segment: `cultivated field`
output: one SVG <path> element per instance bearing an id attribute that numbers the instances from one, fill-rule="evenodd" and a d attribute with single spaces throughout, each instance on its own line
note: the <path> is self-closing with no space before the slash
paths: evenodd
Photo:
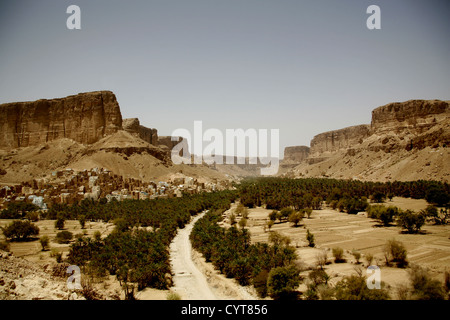
<path id="1" fill-rule="evenodd" d="M 356 261 L 352 254 L 352 250 L 356 250 L 362 254 L 360 266 L 366 269 L 367 263 L 363 256 L 371 254 L 375 257 L 372 263 L 381 266 L 381 279 L 393 289 L 398 285 L 408 283 L 408 269 L 403 269 L 384 266 L 383 247 L 388 240 L 394 239 L 403 243 L 407 250 L 409 264 L 417 264 L 427 268 L 432 276 L 443 282 L 445 270 L 450 270 L 450 225 L 435 225 L 431 223 L 427 223 L 423 226 L 420 234 L 407 234 L 401 233 L 401 229 L 394 225 L 387 227 L 380 226 L 377 221 L 367 218 L 364 212 L 354 215 L 336 211 L 325 207 L 321 210 L 314 210 L 309 220 L 306 216 L 296 228 L 290 222 L 275 223 L 271 229 L 289 237 L 292 245 L 296 247 L 296 251 L 299 258 L 297 262 L 306 268 L 315 267 L 317 255 L 325 250 L 330 264 L 326 265 L 325 270 L 332 278 L 331 284 L 338 282 L 343 276 L 355 273 Z M 249 210 L 247 226 L 251 234 L 252 242 L 268 242 L 269 230 L 265 227 L 270 210 L 259 207 Z M 387 201 L 384 205 L 393 205 L 405 209 L 419 210 L 425 209 L 428 204 L 425 200 L 406 199 L 396 197 L 391 201 Z M 334 259 L 331 250 L 336 247 L 344 249 L 346 263 L 333 263 Z M 308 247 L 306 236 L 307 228 L 315 236 L 315 248 Z M 237 207 L 234 203 L 229 211 L 224 213 L 228 216 Z M 305 275 L 310 271 L 305 271 Z"/>

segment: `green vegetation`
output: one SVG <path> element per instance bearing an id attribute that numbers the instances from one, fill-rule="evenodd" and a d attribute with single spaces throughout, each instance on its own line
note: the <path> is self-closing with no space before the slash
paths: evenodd
<path id="1" fill-rule="evenodd" d="M 3 233 L 6 238 L 12 241 L 23 241 L 28 240 L 30 237 L 39 235 L 39 228 L 28 220 L 21 221 L 17 220 L 7 226 L 2 228 Z"/>
<path id="2" fill-rule="evenodd" d="M 383 249 L 386 265 L 389 266 L 393 263 L 397 265 L 396 266 L 401 268 L 407 266 L 408 263 L 407 258 L 407 251 L 403 244 L 401 242 L 397 241 L 394 239 L 387 241 Z"/>
<path id="3" fill-rule="evenodd" d="M 33 204 L 25 202 L 26 201 L 19 201 L 15 202 L 12 202 L 8 203 L 7 209 L 2 210 L 0 213 L 0 219 L 20 219 L 25 217 L 28 213 L 33 212 L 39 210 L 39 209 L 40 208 Z"/>
<path id="4" fill-rule="evenodd" d="M 49 244 L 50 240 L 48 236 L 45 235 L 43 236 L 39 239 L 41 245 L 42 251 L 46 251 L 49 250 Z"/>
<path id="5" fill-rule="evenodd" d="M 308 228 L 307 230 L 306 239 L 308 242 L 308 246 L 310 247 L 314 247 L 315 245 L 314 235 L 311 233 L 310 232 Z"/>
<path id="6" fill-rule="evenodd" d="M 393 196 L 404 197 L 410 197 L 416 199 L 425 199 L 431 203 L 435 203 L 441 206 L 447 206 L 450 198 L 450 185 L 446 183 L 422 180 L 407 182 L 367 182 L 355 180 L 344 180 L 313 178 L 298 179 L 268 177 L 244 180 L 239 187 L 239 195 L 241 203 L 245 206 L 250 208 L 265 204 L 268 209 L 280 210 L 291 207 L 298 211 L 303 208 L 320 209 L 323 201 L 335 208 L 352 214 L 367 209 L 369 198 L 376 202 L 383 202 L 387 195 L 391 200 Z"/>
<path id="7" fill-rule="evenodd" d="M 418 233 L 424 224 L 426 220 L 426 215 L 421 212 L 422 213 L 414 213 L 414 212 L 410 210 L 405 210 L 407 211 L 400 211 L 397 217 L 397 225 L 403 228 L 404 229 L 406 229 L 407 233 Z"/>
<path id="8" fill-rule="evenodd" d="M 385 207 L 387 206 L 379 205 L 372 205 L 374 206 L 369 206 L 367 209 L 368 217 L 377 220 L 384 226 L 389 226 L 394 220 L 396 216 L 398 216 L 399 212 L 402 212 L 397 207 L 391 206 Z"/>
<path id="9" fill-rule="evenodd" d="M 211 262 L 221 273 L 230 278 L 234 278 L 242 285 L 246 285 L 253 284 L 262 297 L 268 294 L 278 298 L 284 298 L 286 294 L 281 294 L 278 287 L 269 288 L 269 279 L 273 279 L 274 283 L 278 283 L 277 277 L 273 278 L 270 273 L 272 269 L 279 267 L 289 267 L 296 257 L 294 248 L 290 246 L 290 239 L 281 235 L 276 232 L 271 232 L 269 236 L 269 244 L 262 243 L 250 244 L 250 233 L 245 229 L 239 229 L 234 226 L 227 228 L 222 228 L 218 224 L 222 219 L 222 213 L 227 207 L 209 211 L 202 219 L 200 219 L 195 225 L 190 236 L 193 247 L 202 253 L 207 262 Z"/>
<path id="10" fill-rule="evenodd" d="M 73 234 L 70 232 L 65 230 L 65 231 L 58 232 L 56 235 L 55 241 L 60 244 L 65 244 L 70 243 L 70 242 L 73 238 Z"/>

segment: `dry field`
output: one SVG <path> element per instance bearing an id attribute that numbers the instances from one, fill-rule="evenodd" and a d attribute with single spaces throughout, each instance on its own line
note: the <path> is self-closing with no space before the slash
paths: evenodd
<path id="1" fill-rule="evenodd" d="M 445 270 L 450 270 L 450 225 L 439 226 L 427 222 L 422 228 L 422 234 L 405 234 L 400 232 L 400 228 L 394 225 L 387 227 L 382 227 L 378 225 L 377 221 L 367 218 L 364 213 L 353 215 L 336 211 L 329 208 L 325 208 L 321 210 L 314 210 L 309 219 L 305 217 L 298 227 L 293 227 L 290 222 L 275 223 L 271 229 L 289 237 L 292 245 L 296 247 L 299 263 L 307 267 L 316 267 L 316 256 L 325 250 L 329 263 L 325 268 L 326 272 L 333 277 L 332 283 L 339 281 L 343 276 L 355 273 L 356 261 L 352 254 L 352 250 L 356 250 L 362 254 L 360 266 L 368 267 L 363 255 L 370 254 L 374 256 L 374 263 L 381 267 L 381 280 L 387 283 L 393 290 L 399 284 L 408 284 L 408 269 L 402 269 L 384 266 L 383 247 L 388 240 L 394 239 L 402 242 L 408 251 L 408 261 L 427 268 L 432 276 L 443 282 Z M 272 210 L 260 208 L 249 209 L 247 226 L 253 242 L 268 242 L 269 230 L 263 227 L 268 220 L 268 215 Z M 429 204 L 424 200 L 420 200 L 400 198 L 393 198 L 393 201 L 387 201 L 384 205 L 393 205 L 405 209 L 419 210 L 425 208 Z M 344 249 L 346 263 L 335 263 L 331 250 L 336 247 Z M 306 239 L 306 232 L 307 228 L 314 235 L 316 248 L 309 248 Z M 236 204 L 225 214 L 233 212 Z"/>
<path id="2" fill-rule="evenodd" d="M 39 238 L 45 235 L 49 237 L 50 250 L 43 251 L 40 243 L 38 239 L 37 240 L 18 242 L 10 242 L 10 251 L 17 257 L 25 258 L 30 261 L 43 263 L 56 262 L 55 258 L 50 256 L 52 252 L 63 252 L 63 258 L 65 258 L 69 251 L 70 244 L 60 244 L 55 241 L 56 234 L 62 230 L 59 230 L 54 227 L 55 220 L 41 220 L 33 223 L 39 227 L 39 234 L 37 237 Z M 114 228 L 113 223 L 93 222 L 86 221 L 85 229 L 81 229 L 79 221 L 75 220 L 65 220 L 64 230 L 72 232 L 74 237 L 72 241 L 74 241 L 77 234 L 84 233 L 91 238 L 96 231 L 100 231 L 102 237 L 106 237 Z M 0 227 L 4 227 L 11 223 L 14 220 L 6 219 L 0 219 Z M 4 235 L 0 232 L 0 241 L 4 240 Z"/>

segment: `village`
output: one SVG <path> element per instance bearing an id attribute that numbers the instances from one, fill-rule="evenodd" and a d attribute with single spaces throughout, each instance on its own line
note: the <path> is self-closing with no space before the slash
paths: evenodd
<path id="1" fill-rule="evenodd" d="M 53 171 L 50 178 L 43 178 L 12 185 L 3 185 L 0 189 L 0 209 L 6 209 L 9 202 L 25 201 L 38 206 L 41 210 L 45 210 L 54 203 L 73 204 L 85 199 L 98 200 L 105 197 L 108 202 L 113 199 L 120 201 L 131 199 L 139 200 L 163 198 L 181 197 L 185 194 L 194 194 L 202 192 L 210 192 L 223 190 L 231 187 L 230 183 L 225 181 L 201 182 L 195 178 L 183 176 L 171 178 L 167 181 L 156 181 L 144 182 L 138 179 L 121 177 L 104 168 L 93 168 L 89 170 L 77 171 L 69 168 L 61 171 Z"/>

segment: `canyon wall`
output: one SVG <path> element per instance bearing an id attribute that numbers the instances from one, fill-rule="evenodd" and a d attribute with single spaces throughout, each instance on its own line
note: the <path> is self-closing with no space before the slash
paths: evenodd
<path id="1" fill-rule="evenodd" d="M 325 160 L 343 150 L 350 156 L 354 155 L 357 150 L 392 152 L 396 150 L 402 150 L 422 149 L 428 146 L 435 148 L 441 146 L 445 147 L 450 145 L 450 101 L 430 100 L 411 100 L 403 102 L 397 102 L 378 107 L 372 111 L 371 125 L 358 125 L 318 134 L 311 140 L 309 154 L 306 160 L 309 164 L 314 164 Z M 302 153 L 295 153 L 302 147 L 286 147 L 285 152 L 285 158 L 299 163 L 304 160 Z"/>
<path id="2" fill-rule="evenodd" d="M 114 94 L 109 91 L 98 91 L 75 95 L 57 99 L 42 99 L 37 101 L 0 104 L 0 148 L 6 149 L 39 145 L 60 138 L 68 138 L 83 144 L 92 144 L 104 137 L 122 129 L 122 118 L 119 105 Z"/>
<path id="3" fill-rule="evenodd" d="M 311 141 L 310 157 L 319 157 L 323 155 L 329 153 L 333 153 L 345 149 L 350 148 L 362 142 L 366 138 L 370 135 L 370 125 L 358 125 L 340 129 L 326 132 L 316 135 Z"/>
<path id="4" fill-rule="evenodd" d="M 398 103 L 400 102 L 391 103 L 377 108 L 372 111 L 371 131 L 378 134 L 389 132 L 399 133 L 407 129 L 413 133 L 419 134 L 429 129 L 439 123 L 448 119 L 450 112 L 450 105 L 448 101 L 432 100 L 409 100 L 409 101 Z"/>

